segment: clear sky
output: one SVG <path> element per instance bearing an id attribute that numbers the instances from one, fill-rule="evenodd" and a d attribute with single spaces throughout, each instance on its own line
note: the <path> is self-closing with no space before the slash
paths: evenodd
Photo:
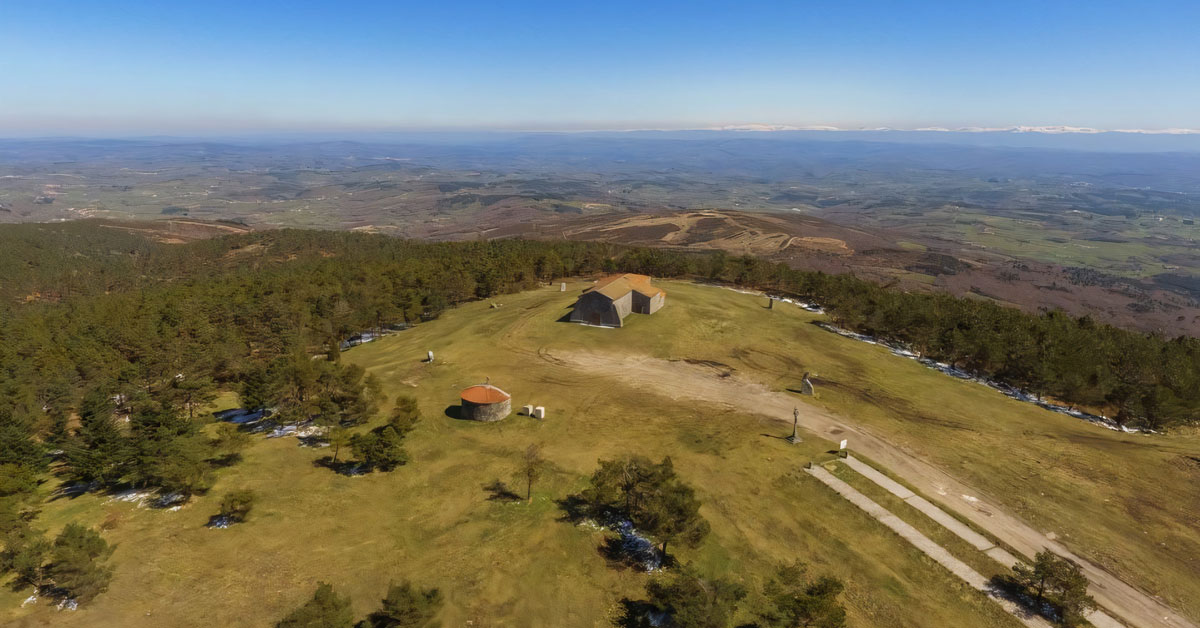
<path id="1" fill-rule="evenodd" d="M 0 0 L 0 133 L 180 133 L 218 131 L 452 128 L 561 129 L 691 128 L 754 123 L 867 127 L 1063 125 L 1109 128 L 1200 128 L 1200 1 L 885 1 L 672 2 L 576 1 L 305 2 L 156 0 L 152 2 Z"/>

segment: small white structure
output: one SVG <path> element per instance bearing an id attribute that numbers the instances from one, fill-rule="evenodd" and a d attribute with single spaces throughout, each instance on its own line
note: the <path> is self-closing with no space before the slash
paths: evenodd
<path id="1" fill-rule="evenodd" d="M 841 440 L 839 446 L 839 450 L 846 450 L 847 448 L 848 442 L 846 439 L 842 439 L 844 440 Z"/>
<path id="2" fill-rule="evenodd" d="M 432 363 L 434 360 L 434 353 L 430 350 L 431 351 L 427 351 L 427 362 Z"/>
<path id="3" fill-rule="evenodd" d="M 533 416 L 534 409 L 534 405 L 526 405 L 522 407 L 522 411 L 521 413 L 527 416 Z"/>
<path id="4" fill-rule="evenodd" d="M 536 406 L 538 407 L 533 408 L 533 412 L 532 416 L 537 419 L 541 420 L 545 418 L 545 408 L 541 406 Z"/>
<path id="5" fill-rule="evenodd" d="M 565 292 L 566 290 L 566 284 L 567 283 L 563 282 L 561 283 L 560 284 L 560 292 Z"/>

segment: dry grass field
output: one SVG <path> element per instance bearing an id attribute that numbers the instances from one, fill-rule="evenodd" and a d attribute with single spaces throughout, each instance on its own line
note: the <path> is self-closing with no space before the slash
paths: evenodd
<path id="1" fill-rule="evenodd" d="M 582 488 L 598 459 L 628 453 L 672 457 L 681 476 L 696 488 L 713 532 L 699 548 L 673 550 L 678 559 L 745 584 L 751 591 L 741 620 L 752 622 L 762 581 L 779 563 L 799 558 L 815 573 L 836 573 L 849 584 L 845 596 L 852 626 L 1017 626 L 1017 621 L 800 470 L 805 461 L 828 458 L 832 444 L 809 435 L 801 446 L 785 442 L 791 418 L 758 416 L 754 408 L 703 404 L 645 381 L 635 385 L 555 362 L 552 355 L 600 352 L 690 361 L 786 390 L 807 370 L 819 375 L 818 398 L 810 401 L 942 467 L 1095 562 L 1157 594 L 1194 619 L 1200 618 L 1200 438 L 1196 434 L 1122 435 L 1013 401 L 979 385 L 949 378 L 875 347 L 830 334 L 810 324 L 815 316 L 793 307 L 764 308 L 763 299 L 713 287 L 667 282 L 668 306 L 653 316 L 631 315 L 622 330 L 590 328 L 559 322 L 583 283 L 572 282 L 567 293 L 547 289 L 466 305 L 434 321 L 346 352 L 342 359 L 362 365 L 380 378 L 389 397 L 410 393 L 418 398 L 424 419 L 406 442 L 413 461 L 391 473 L 345 478 L 313 463 L 328 452 L 302 447 L 292 438 L 256 440 L 241 464 L 222 470 L 215 490 L 175 512 L 151 510 L 98 495 L 51 501 L 38 521 L 53 531 L 71 519 L 97 526 L 108 519 L 116 572 L 110 591 L 79 612 L 55 611 L 41 603 L 19 608 L 27 592 L 0 591 L 0 624 L 19 626 L 268 626 L 309 596 L 320 579 L 351 595 L 360 616 L 374 608 L 391 580 L 407 579 L 444 590 L 446 626 L 607 626 L 623 597 L 638 597 L 649 576 L 610 565 L 599 551 L 605 532 L 564 522 L 556 501 Z M 461 388 L 488 379 L 512 394 L 514 408 L 530 402 L 548 408 L 545 422 L 515 415 L 497 424 L 464 423 L 447 413 Z M 531 443 L 541 444 L 551 467 L 528 504 L 492 500 L 484 487 L 497 479 L 512 484 L 520 453 Z M 222 531 L 204 528 L 223 494 L 236 488 L 253 488 L 261 497 L 249 521 Z M 421 363 L 428 349 L 438 357 L 433 365 Z"/>

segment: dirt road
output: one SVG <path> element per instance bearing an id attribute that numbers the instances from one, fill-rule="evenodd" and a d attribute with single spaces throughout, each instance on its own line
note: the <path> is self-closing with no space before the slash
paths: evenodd
<path id="1" fill-rule="evenodd" d="M 788 394 L 772 391 L 762 384 L 746 377 L 705 366 L 647 357 L 587 352 L 574 353 L 540 351 L 539 357 L 560 366 L 620 381 L 637 389 L 653 384 L 655 391 L 681 401 L 702 401 L 723 404 L 791 424 L 793 407 L 800 407 L 800 424 L 810 431 L 833 441 L 849 439 L 850 448 L 863 454 L 929 496 L 945 496 L 940 505 L 966 518 L 1027 557 L 1046 548 L 1078 563 L 1091 583 L 1090 594 L 1111 614 L 1136 627 L 1200 628 L 1151 596 L 1076 555 L 1055 541 L 1006 512 L 996 500 L 952 477 L 942 470 L 922 460 L 920 455 L 893 444 L 867 430 L 797 400 Z"/>

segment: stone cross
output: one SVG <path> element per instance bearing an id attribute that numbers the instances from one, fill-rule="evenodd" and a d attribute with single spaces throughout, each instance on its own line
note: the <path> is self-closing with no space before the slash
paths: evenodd
<path id="1" fill-rule="evenodd" d="M 803 441 L 798 435 L 798 419 L 799 413 L 798 408 L 794 408 L 793 415 L 793 432 L 791 436 L 786 439 L 791 443 L 795 444 Z"/>

